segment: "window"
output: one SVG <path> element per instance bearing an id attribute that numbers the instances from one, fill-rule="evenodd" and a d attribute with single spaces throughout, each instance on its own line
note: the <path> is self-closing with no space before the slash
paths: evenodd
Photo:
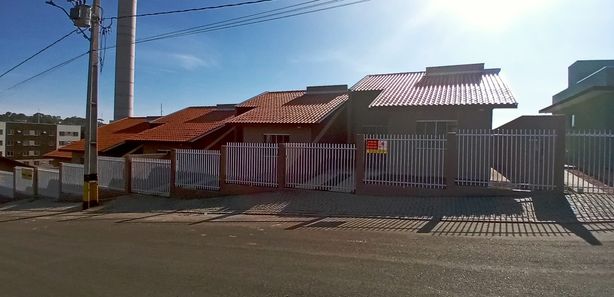
<path id="1" fill-rule="evenodd" d="M 3 129 L 0 129 L 0 135 L 3 135 L 4 132 Z"/>
<path id="2" fill-rule="evenodd" d="M 72 132 L 72 136 L 77 137 L 79 136 L 79 133 L 77 132 Z"/>
<path id="3" fill-rule="evenodd" d="M 575 126 L 576 123 L 575 114 L 572 114 L 570 118 L 570 126 L 571 128 L 575 128 L 576 124 Z"/>
<path id="4" fill-rule="evenodd" d="M 416 121 L 416 134 L 424 134 L 439 135 L 446 134 L 449 132 L 455 132 L 457 127 L 457 121 L 449 120 L 437 120 L 433 121 Z"/>
<path id="5" fill-rule="evenodd" d="M 14 145 L 14 141 L 12 140 L 8 140 L 7 142 L 7 146 L 13 146 Z"/>
<path id="6" fill-rule="evenodd" d="M 7 151 L 6 154 L 7 157 L 13 157 L 14 155 L 12 151 Z"/>
<path id="7" fill-rule="evenodd" d="M 59 136 L 66 136 L 66 132 L 62 131 L 60 131 L 59 134 Z"/>
<path id="8" fill-rule="evenodd" d="M 4 145 L 2 140 L 0 140 L 0 146 L 3 146 Z"/>
<path id="9" fill-rule="evenodd" d="M 24 135 L 31 136 L 39 136 L 39 134 L 40 134 L 38 130 L 29 130 L 25 131 Z"/>
<path id="10" fill-rule="evenodd" d="M 264 134 L 264 142 L 267 143 L 288 143 L 290 139 L 290 135 L 286 134 Z"/>
<path id="11" fill-rule="evenodd" d="M 9 129 L 7 132 L 8 135 L 14 135 L 14 130 L 13 129 Z"/>

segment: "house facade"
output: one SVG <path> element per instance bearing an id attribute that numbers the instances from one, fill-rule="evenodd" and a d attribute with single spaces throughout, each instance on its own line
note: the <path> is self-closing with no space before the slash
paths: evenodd
<path id="1" fill-rule="evenodd" d="M 459 128 L 468 129 L 490 129 L 492 125 L 492 113 L 494 108 L 517 108 L 517 103 L 509 88 L 499 75 L 500 69 L 484 69 L 484 63 L 434 67 L 427 67 L 426 71 L 368 75 L 351 88 L 349 108 L 350 112 L 350 122 L 349 127 L 351 135 L 362 134 L 444 134 Z"/>
<path id="2" fill-rule="evenodd" d="M 347 110 L 345 105 L 349 98 L 347 85 L 333 85 L 308 87 L 304 90 L 266 92 L 247 100 L 237 106 L 237 115 L 229 123 L 236 130 L 235 137 L 236 141 L 243 142 L 271 143 L 306 142 L 338 142 L 342 143 L 347 141 L 346 127 L 347 123 Z"/>
<path id="3" fill-rule="evenodd" d="M 552 98 L 552 105 L 540 110 L 541 113 L 550 113 L 558 115 L 565 115 L 567 118 L 568 128 L 575 129 L 614 129 L 614 120 L 611 118 L 614 113 L 614 60 L 586 60 L 584 61 L 577 61 L 568 67 L 568 87 L 564 90 L 556 94 Z"/>

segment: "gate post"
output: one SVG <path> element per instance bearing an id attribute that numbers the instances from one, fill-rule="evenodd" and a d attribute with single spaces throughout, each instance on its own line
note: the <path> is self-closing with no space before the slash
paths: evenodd
<path id="1" fill-rule="evenodd" d="M 176 153 L 176 149 L 172 149 L 170 153 L 170 166 L 171 164 L 170 173 L 170 195 L 173 196 L 176 192 L 176 170 L 177 162 Z"/>
<path id="2" fill-rule="evenodd" d="M 563 194 L 565 188 L 564 179 L 566 147 L 566 118 L 563 116 L 554 116 L 555 126 L 556 124 L 555 135 L 555 142 L 554 171 L 554 183 L 555 187 L 554 191 L 559 194 Z"/>
<path id="3" fill-rule="evenodd" d="M 356 136 L 355 167 L 355 191 L 357 194 L 361 194 L 364 188 L 363 188 L 365 176 L 365 156 L 366 152 L 365 145 L 365 138 L 363 134 L 361 134 Z"/>
<path id="4" fill-rule="evenodd" d="M 227 162 L 226 163 L 227 157 L 227 146 L 223 144 L 220 148 L 219 173 L 219 184 L 220 192 L 222 192 L 223 193 L 226 189 L 226 174 L 227 170 L 226 166 Z"/>
<path id="5" fill-rule="evenodd" d="M 444 173 L 446 184 L 446 190 L 450 191 L 454 191 L 456 187 L 455 181 L 458 170 L 458 153 L 457 136 L 456 132 L 449 132 L 446 136 L 446 147 L 444 159 Z"/>
<path id="6" fill-rule="evenodd" d="M 125 178 L 124 182 L 125 186 L 125 192 L 127 193 L 131 193 L 131 189 L 132 169 L 132 160 L 130 155 L 126 155 L 125 158 L 124 176 Z"/>
<path id="7" fill-rule="evenodd" d="M 285 188 L 286 182 L 286 175 L 285 177 L 286 171 L 286 144 L 284 143 L 280 143 L 282 144 L 278 144 L 277 166 L 277 178 L 278 188 L 283 189 L 281 188 Z"/>
<path id="8" fill-rule="evenodd" d="M 33 167 L 32 170 L 32 178 L 33 192 L 33 196 L 36 197 L 37 197 L 39 193 L 38 184 L 38 169 L 37 167 Z"/>

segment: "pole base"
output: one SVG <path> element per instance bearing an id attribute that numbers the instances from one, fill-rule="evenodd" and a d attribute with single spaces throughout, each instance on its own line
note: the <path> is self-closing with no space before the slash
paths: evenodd
<path id="1" fill-rule="evenodd" d="M 82 209 L 85 210 L 91 207 L 99 206 L 100 202 L 98 192 L 98 185 L 96 180 L 91 180 L 84 182 L 83 188 L 83 192 Z"/>

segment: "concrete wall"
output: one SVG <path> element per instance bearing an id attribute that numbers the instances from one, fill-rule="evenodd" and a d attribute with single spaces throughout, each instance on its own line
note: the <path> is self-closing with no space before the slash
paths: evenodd
<path id="1" fill-rule="evenodd" d="M 257 125 L 248 125 L 242 126 L 242 138 L 243 142 L 263 143 L 264 134 L 286 134 L 290 135 L 290 142 L 312 142 L 313 137 L 312 132 L 312 125 L 278 124 L 261 124 Z"/>
<path id="2" fill-rule="evenodd" d="M 457 128 L 471 128 L 490 129 L 492 124 L 492 108 L 488 107 L 445 107 L 441 106 L 435 107 L 399 107 L 377 108 L 368 108 L 368 106 L 380 92 L 376 91 L 369 91 L 367 92 L 355 92 L 351 94 L 350 109 L 350 125 L 352 134 L 362 134 L 369 131 L 364 126 L 382 126 L 386 128 L 381 133 L 398 134 L 412 134 L 416 133 L 417 121 L 442 120 L 452 120 L 457 121 Z"/>
<path id="3" fill-rule="evenodd" d="M 614 129 L 614 119 L 612 118 L 614 114 L 614 92 L 607 92 L 609 93 L 602 94 L 597 97 L 585 102 L 561 109 L 561 110 L 555 114 L 564 114 L 567 118 L 567 127 L 571 129 L 571 121 L 572 115 L 575 115 L 575 124 L 574 129 Z"/>

